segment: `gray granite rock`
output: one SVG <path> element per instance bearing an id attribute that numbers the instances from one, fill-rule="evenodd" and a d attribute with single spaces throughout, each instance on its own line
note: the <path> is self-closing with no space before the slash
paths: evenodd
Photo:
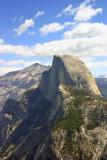
<path id="1" fill-rule="evenodd" d="M 57 93 L 58 87 L 61 85 L 59 84 L 63 84 L 71 86 L 72 88 L 83 89 L 88 91 L 95 95 L 100 96 L 101 96 L 100 92 L 97 86 L 94 78 L 89 70 L 82 61 L 75 57 L 69 55 L 65 55 L 63 56 L 55 56 L 53 62 L 52 66 L 51 66 L 50 70 L 43 73 L 40 85 L 40 88 L 45 97 L 46 97 L 49 99 L 53 99 L 55 95 Z"/>

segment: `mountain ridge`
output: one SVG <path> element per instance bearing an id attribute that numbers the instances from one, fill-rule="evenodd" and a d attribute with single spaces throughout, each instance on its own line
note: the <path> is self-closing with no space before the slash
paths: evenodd
<path id="1" fill-rule="evenodd" d="M 103 77 L 99 77 L 95 78 L 96 80 L 96 82 L 102 95 L 102 97 L 106 98 L 107 100 L 107 78 Z"/>
<path id="2" fill-rule="evenodd" d="M 75 60 L 69 57 L 62 59 L 62 57 L 54 58 L 53 63 L 50 69 L 44 72 L 43 72 L 40 83 L 37 89 L 32 89 L 26 92 L 20 101 L 18 103 L 17 101 L 13 102 L 10 99 L 5 106 L 3 116 L 7 116 L 6 118 L 9 120 L 4 128 L 2 128 L 5 132 L 9 131 L 8 133 L 8 137 L 4 137 L 5 142 L 2 147 L 0 154 L 0 158 L 3 160 L 69 160 L 91 160 L 103 160 L 106 155 L 106 148 L 107 130 L 106 132 L 107 122 L 106 116 L 107 110 L 107 102 L 103 100 L 100 94 L 99 90 L 94 89 L 91 85 L 90 81 L 94 83 L 93 85 L 98 89 L 95 81 L 93 77 L 85 66 L 84 63 L 76 59 L 79 64 L 75 63 Z M 22 111 L 17 115 L 11 108 L 15 106 Z M 91 80 L 90 80 L 82 74 L 88 75 Z M 81 65 L 83 69 L 86 72 L 81 72 Z M 65 60 L 67 65 L 65 67 Z M 71 74 L 74 72 L 76 74 Z M 85 83 L 85 88 L 84 85 L 84 81 Z"/>
<path id="3" fill-rule="evenodd" d="M 26 90 L 31 88 L 34 87 L 36 88 L 39 84 L 39 83 L 41 76 L 42 72 L 48 69 L 48 67 L 46 66 L 41 65 L 37 63 L 35 64 L 34 64 L 22 70 L 11 72 L 10 72 L 5 75 L 0 77 L 0 87 L 1 91 L 0 96 L 0 110 L 2 110 L 3 106 L 8 98 L 11 98 L 15 100 L 16 98 L 18 101 Z"/>

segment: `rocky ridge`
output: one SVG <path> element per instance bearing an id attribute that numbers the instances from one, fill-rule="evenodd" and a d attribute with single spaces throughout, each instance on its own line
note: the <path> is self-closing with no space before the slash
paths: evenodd
<path id="1" fill-rule="evenodd" d="M 24 92 L 29 89 L 33 88 L 37 88 L 39 84 L 42 72 L 48 69 L 48 67 L 47 66 L 43 66 L 37 63 L 35 64 L 34 64 L 22 70 L 18 71 L 11 72 L 5 75 L 0 77 L 0 109 L 1 111 L 7 99 L 12 98 L 14 100 L 20 100 Z"/>
<path id="2" fill-rule="evenodd" d="M 53 62 L 52 67 L 47 71 L 43 73 L 39 87 L 36 89 L 31 90 L 25 93 L 23 98 L 19 102 L 8 100 L 4 108 L 3 115 L 7 113 L 7 118 L 10 118 L 10 121 L 8 125 L 12 128 L 10 133 L 8 137 L 5 141 L 2 147 L 0 154 L 0 158 L 3 160 L 100 160 L 98 159 L 105 160 L 107 148 L 106 149 L 107 129 L 107 118 L 106 120 L 107 112 L 107 102 L 102 98 L 94 79 L 92 75 L 84 64 L 78 59 L 71 56 L 55 56 Z M 9 106 L 13 106 L 17 106 L 19 112 L 18 116 L 11 110 Z M 15 121 L 12 119 L 15 118 Z"/>

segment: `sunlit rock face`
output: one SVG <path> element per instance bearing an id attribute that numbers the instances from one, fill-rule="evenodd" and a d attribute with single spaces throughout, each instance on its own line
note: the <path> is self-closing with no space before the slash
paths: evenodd
<path id="1" fill-rule="evenodd" d="M 97 86 L 95 80 L 90 72 L 83 62 L 76 57 L 74 57 L 69 55 L 66 55 L 62 56 L 55 56 L 53 62 L 52 66 L 49 71 L 44 72 L 41 80 L 40 87 L 41 90 L 45 97 L 46 97 L 49 99 L 53 99 L 58 90 L 58 86 L 61 84 L 69 85 L 70 86 L 74 88 L 87 90 L 88 91 L 95 95 L 101 96 L 99 95 L 101 95 Z"/>
<path id="2" fill-rule="evenodd" d="M 13 125 L 14 127 L 10 134 L 10 128 L 8 128 L 7 133 L 8 138 L 5 141 L 1 150 L 0 155 L 1 160 L 91 160 L 99 160 L 104 157 L 106 157 L 106 153 L 107 147 L 106 148 L 107 130 L 107 102 L 102 98 L 95 81 L 92 75 L 82 61 L 77 58 L 71 56 L 65 55 L 67 56 L 55 56 L 51 68 L 47 71 L 43 72 L 38 88 L 27 91 L 19 102 L 8 100 L 5 106 L 4 113 L 6 119 L 9 119 L 10 126 Z M 14 106 L 18 109 L 18 116 L 16 113 Z M 13 122 L 12 120 L 16 120 Z"/>

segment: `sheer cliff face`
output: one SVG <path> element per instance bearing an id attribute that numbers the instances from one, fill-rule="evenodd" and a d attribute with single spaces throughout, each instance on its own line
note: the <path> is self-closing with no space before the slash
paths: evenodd
<path id="1" fill-rule="evenodd" d="M 103 158 L 106 154 L 107 146 L 106 148 L 107 130 L 107 117 L 106 119 L 107 111 L 107 102 L 100 97 L 100 93 L 97 87 L 94 79 L 89 71 L 81 61 L 76 58 L 69 56 L 63 56 L 61 57 L 55 56 L 53 62 L 52 67 L 47 71 L 43 73 L 39 87 L 36 89 L 31 90 L 25 93 L 24 97 L 17 103 L 10 100 L 6 104 L 4 111 L 5 115 L 11 120 L 7 126 L 11 128 L 15 126 L 14 128 L 8 136 L 8 139 L 2 138 L 5 139 L 5 143 L 4 143 L 0 153 L 0 158 L 3 160 L 91 160 L 99 160 L 101 156 Z M 16 115 L 16 112 L 11 111 L 9 106 L 16 106 L 18 110 L 19 107 L 19 116 Z"/>
<path id="2" fill-rule="evenodd" d="M 45 97 L 49 99 L 53 99 L 58 90 L 58 87 L 61 85 L 59 84 L 63 84 L 71 86 L 72 88 L 83 89 L 88 91 L 95 95 L 99 96 L 101 95 L 97 86 L 95 80 L 90 72 L 83 62 L 81 61 L 77 58 L 71 56 L 65 55 L 61 57 L 55 55 L 52 66 L 49 71 L 44 72 L 41 80 L 40 87 L 41 90 Z"/>

